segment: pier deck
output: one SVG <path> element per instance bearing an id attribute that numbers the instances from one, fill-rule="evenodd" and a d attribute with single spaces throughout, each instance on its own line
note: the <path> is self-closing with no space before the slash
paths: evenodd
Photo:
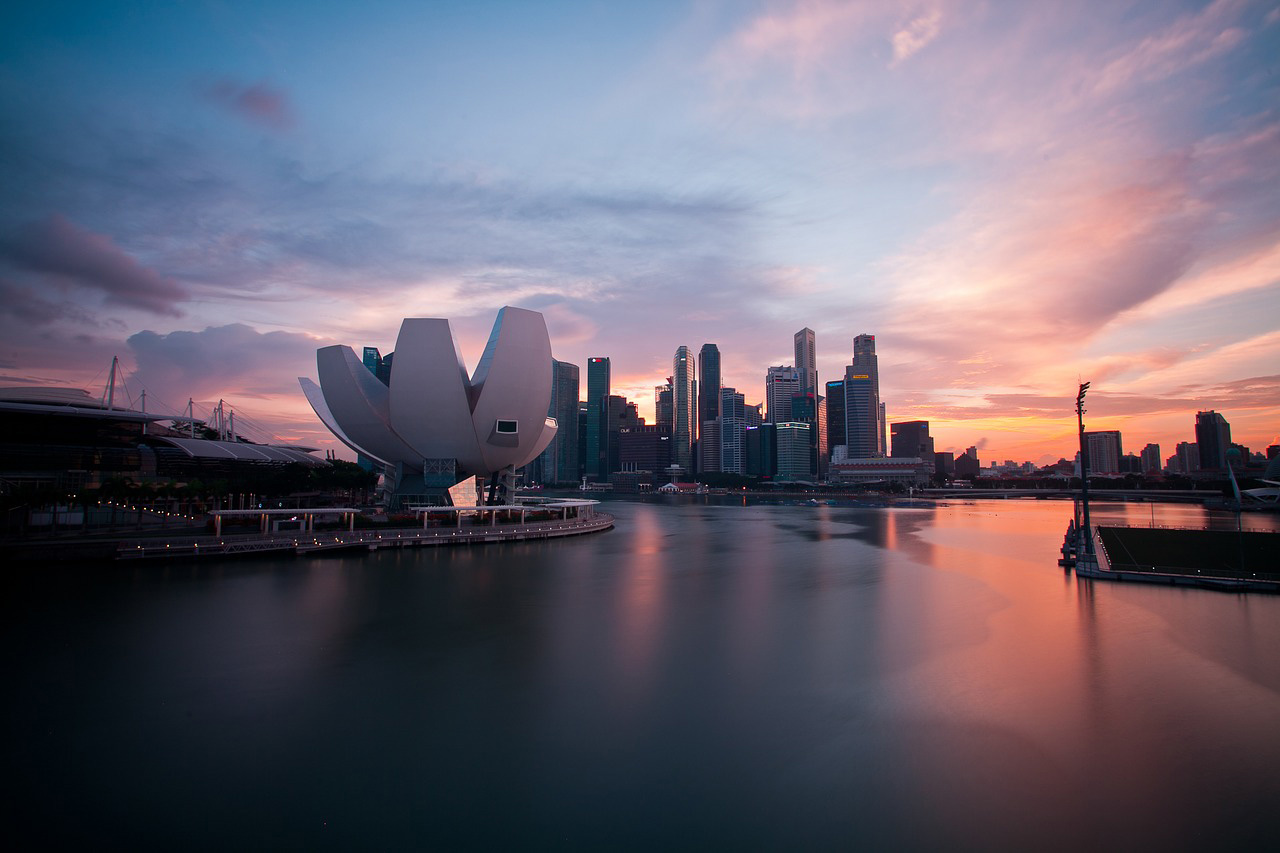
<path id="1" fill-rule="evenodd" d="M 285 534 L 238 536 L 191 536 L 164 539 L 146 538 L 127 539 L 119 542 L 116 557 L 121 560 L 195 558 L 210 556 L 229 556 L 276 552 L 289 552 L 300 555 L 351 549 L 374 551 L 386 548 L 437 547 L 557 538 L 605 530 L 613 527 L 613 516 L 603 513 L 597 513 L 585 518 L 518 524 L 431 528 L 414 527 L 398 529 L 310 531 Z"/>

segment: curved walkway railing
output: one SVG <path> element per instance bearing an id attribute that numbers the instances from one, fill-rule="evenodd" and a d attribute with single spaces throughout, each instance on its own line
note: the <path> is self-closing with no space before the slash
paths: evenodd
<path id="1" fill-rule="evenodd" d="M 342 549 L 380 550 L 384 548 L 431 547 L 557 538 L 605 530 L 613 526 L 613 516 L 598 512 L 586 518 L 542 521 L 523 524 L 465 526 L 460 528 L 410 528 L 299 532 L 261 536 L 191 536 L 160 539 L 150 538 L 121 540 L 117 554 L 119 559 L 172 558 L 234 555 L 268 552 L 289 552 L 305 554 Z"/>

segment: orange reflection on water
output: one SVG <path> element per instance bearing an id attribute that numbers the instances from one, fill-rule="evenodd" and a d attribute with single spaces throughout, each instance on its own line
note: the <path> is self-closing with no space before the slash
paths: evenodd
<path id="1" fill-rule="evenodd" d="M 618 581 L 617 645 L 618 681 L 623 695 L 630 701 L 650 690 L 657 647 L 659 639 L 666 571 L 661 552 L 664 533 L 656 514 L 646 511 L 638 511 L 632 520 L 635 545 L 621 559 L 615 570 Z"/>

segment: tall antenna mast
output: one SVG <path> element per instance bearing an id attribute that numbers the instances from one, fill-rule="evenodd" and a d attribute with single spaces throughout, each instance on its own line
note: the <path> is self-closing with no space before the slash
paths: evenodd
<path id="1" fill-rule="evenodd" d="M 107 409 L 112 410 L 114 407 L 114 388 L 118 363 L 118 356 L 113 356 L 108 383 L 105 395 Z"/>

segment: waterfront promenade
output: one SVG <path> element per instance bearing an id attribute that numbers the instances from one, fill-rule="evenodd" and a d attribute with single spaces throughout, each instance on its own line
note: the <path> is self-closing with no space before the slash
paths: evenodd
<path id="1" fill-rule="evenodd" d="M 311 531 L 269 535 L 154 538 L 135 538 L 122 540 L 117 544 L 116 557 L 123 560 L 191 558 L 277 552 L 289 552 L 299 555 L 347 549 L 375 551 L 387 548 L 435 547 L 556 538 L 606 530 L 613 526 L 613 516 L 603 513 L 596 513 L 587 517 L 526 523 L 479 525 L 463 527 L 435 528 L 411 527 L 407 528 Z"/>

